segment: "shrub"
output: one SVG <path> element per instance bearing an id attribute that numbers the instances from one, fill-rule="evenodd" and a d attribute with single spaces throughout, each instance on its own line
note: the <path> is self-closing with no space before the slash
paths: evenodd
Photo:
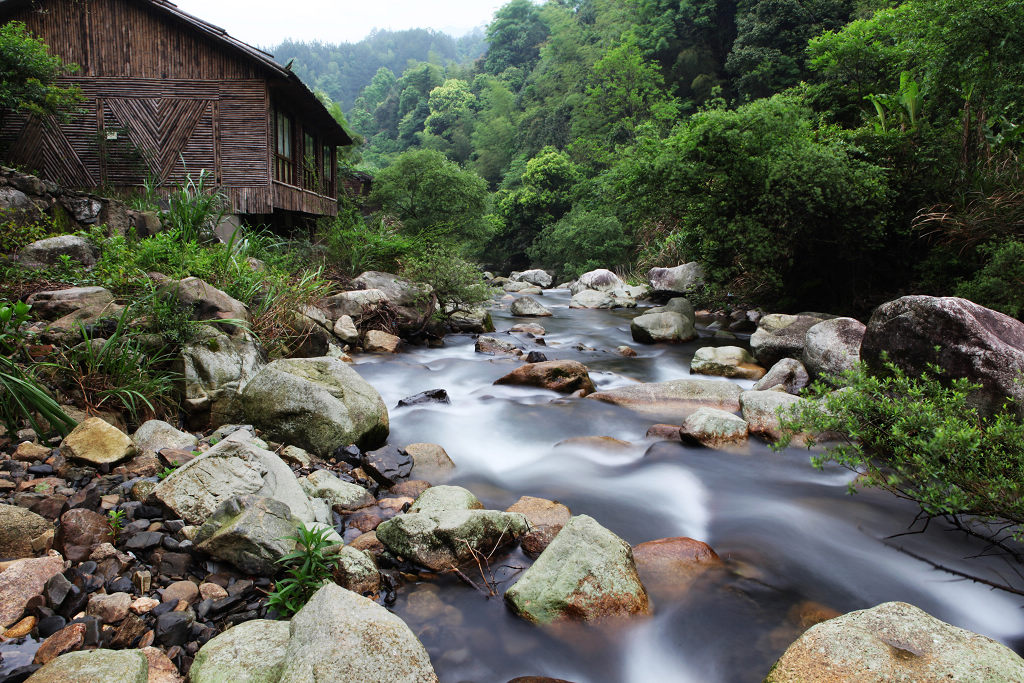
<path id="1" fill-rule="evenodd" d="M 411 258 L 405 262 L 402 273 L 407 279 L 431 285 L 437 301 L 435 316 L 443 320 L 455 312 L 467 312 L 489 300 L 493 295 L 493 290 L 483 282 L 481 271 L 473 264 L 462 258 L 451 247 L 433 247 L 421 255 Z"/>
<path id="2" fill-rule="evenodd" d="M 53 236 L 64 234 L 65 231 L 56 219 L 48 215 L 44 214 L 33 220 L 28 220 L 22 212 L 14 209 L 0 209 L 0 253 L 7 254 L 17 252 L 23 247 L 33 242 Z"/>
<path id="3" fill-rule="evenodd" d="M 197 177 L 187 174 L 185 183 L 176 187 L 169 195 L 169 208 L 165 218 L 171 229 L 177 232 L 183 241 L 203 241 L 210 238 L 214 229 L 226 214 L 226 197 L 210 184 L 212 173 L 203 168 Z"/>
<path id="4" fill-rule="evenodd" d="M 354 276 L 369 270 L 378 270 L 392 272 L 397 269 L 400 260 L 419 248 L 420 243 L 415 237 L 400 233 L 393 221 L 379 215 L 365 221 L 354 208 L 349 207 L 340 211 L 338 217 L 321 220 L 318 226 L 318 238 L 325 246 L 328 263 L 336 266 L 347 275 Z"/>
<path id="5" fill-rule="evenodd" d="M 598 268 L 614 268 L 627 262 L 631 243 L 617 218 L 596 212 L 574 210 L 571 214 L 543 230 L 527 253 L 533 262 L 558 271 L 561 279 L 574 279 L 583 273 Z"/>
<path id="6" fill-rule="evenodd" d="M 289 617 L 299 611 L 319 588 L 325 583 L 331 580 L 333 568 L 338 563 L 333 553 L 342 545 L 329 539 L 332 530 L 326 528 L 310 529 L 303 523 L 297 528 L 296 533 L 286 538 L 296 541 L 297 549 L 276 561 L 285 568 L 286 577 L 277 581 L 269 596 L 267 606 L 282 616 Z"/>
<path id="7" fill-rule="evenodd" d="M 815 384 L 802 408 L 782 420 L 788 435 L 778 446 L 784 447 L 795 433 L 828 434 L 830 440 L 822 453 L 811 459 L 817 468 L 831 461 L 861 473 L 855 483 L 882 488 L 918 504 L 927 516 L 944 516 L 962 525 L 961 516 L 996 524 L 994 536 L 1001 532 L 1020 537 L 1024 520 L 1024 424 L 1007 409 L 992 417 L 982 417 L 970 402 L 971 393 L 981 387 L 963 379 L 944 379 L 942 370 L 935 366 L 919 377 L 910 377 L 892 363 L 885 363 L 885 375 L 871 375 L 862 364 L 840 377 L 845 387 L 837 392 L 823 382 Z"/>
<path id="8" fill-rule="evenodd" d="M 983 258 L 987 259 L 986 264 L 969 279 L 962 282 L 956 287 L 956 295 L 1020 319 L 1024 313 L 1024 244 L 1015 239 L 1004 243 L 992 243 L 982 246 L 979 251 Z"/>

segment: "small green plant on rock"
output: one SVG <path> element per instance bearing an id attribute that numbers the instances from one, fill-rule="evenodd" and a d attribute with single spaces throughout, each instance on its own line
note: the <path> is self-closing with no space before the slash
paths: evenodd
<path id="1" fill-rule="evenodd" d="M 125 525 L 125 510 L 112 509 L 107 512 L 107 520 L 115 540 L 116 541 Z"/>
<path id="2" fill-rule="evenodd" d="M 180 467 L 180 463 L 177 461 L 172 461 L 170 466 L 166 467 L 157 474 L 158 479 L 163 480 L 165 479 L 175 472 Z"/>
<path id="3" fill-rule="evenodd" d="M 311 529 L 304 524 L 300 524 L 295 533 L 286 538 L 296 541 L 297 549 L 276 561 L 284 567 L 286 576 L 275 583 L 274 590 L 270 593 L 267 605 L 283 616 L 289 617 L 301 609 L 317 590 L 325 583 L 331 580 L 333 568 L 337 563 L 335 552 L 341 544 L 330 540 L 331 530 L 327 528 Z"/>

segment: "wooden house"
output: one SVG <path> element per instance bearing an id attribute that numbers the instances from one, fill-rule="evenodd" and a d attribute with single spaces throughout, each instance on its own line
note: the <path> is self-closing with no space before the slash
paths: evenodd
<path id="1" fill-rule="evenodd" d="M 184 12 L 168 0 L 0 0 L 0 22 L 22 21 L 60 57 L 80 68 L 62 81 L 78 85 L 86 99 L 68 122 L 8 116 L 0 135 L 0 158 L 19 164 L 65 186 L 82 189 L 142 186 L 144 181 L 170 187 L 205 168 L 230 200 L 233 212 L 240 214 L 336 215 L 337 209 L 336 147 L 351 144 L 352 139 L 297 76 L 266 53 L 231 37 L 223 30 Z"/>

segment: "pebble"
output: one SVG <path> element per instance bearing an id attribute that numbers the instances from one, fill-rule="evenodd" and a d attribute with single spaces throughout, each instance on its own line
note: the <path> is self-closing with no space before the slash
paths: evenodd
<path id="1" fill-rule="evenodd" d="M 130 607 L 131 611 L 137 614 L 144 614 L 149 612 L 162 603 L 158 600 L 148 597 L 141 597 L 133 601 Z"/>
<path id="2" fill-rule="evenodd" d="M 196 602 L 200 596 L 200 591 L 196 584 L 190 581 L 179 581 L 172 583 L 163 590 L 162 595 L 163 602 L 174 601 L 183 601 L 188 605 Z"/>
<path id="3" fill-rule="evenodd" d="M 211 600 L 213 601 L 220 600 L 228 596 L 228 592 L 222 587 L 214 583 L 208 582 L 199 585 L 199 593 L 203 600 Z"/>

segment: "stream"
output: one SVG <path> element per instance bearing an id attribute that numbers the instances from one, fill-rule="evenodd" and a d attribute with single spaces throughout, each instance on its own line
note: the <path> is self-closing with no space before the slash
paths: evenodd
<path id="1" fill-rule="evenodd" d="M 441 682 L 504 682 L 517 676 L 544 675 L 576 682 L 760 681 L 780 654 L 801 633 L 801 616 L 821 609 L 845 612 L 897 600 L 911 603 L 943 620 L 1024 650 L 1024 612 L 1021 599 L 939 571 L 897 549 L 903 547 L 943 565 L 998 579 L 999 559 L 964 559 L 983 551 L 983 546 L 935 523 L 924 533 L 903 536 L 918 509 L 882 491 L 846 492 L 854 474 L 837 467 L 815 470 L 804 447 L 777 453 L 758 440 L 730 450 L 712 450 L 643 438 L 653 421 L 616 406 L 527 387 L 492 385 L 523 361 L 475 353 L 472 335 L 453 335 L 439 349 L 415 348 L 394 356 L 357 356 L 355 369 L 381 393 L 391 413 L 391 444 L 426 442 L 442 444 L 458 468 L 449 483 L 468 487 L 489 508 L 504 509 L 524 495 L 558 500 L 577 514 L 587 514 L 631 544 L 685 535 L 709 543 L 724 561 L 728 570 L 707 574 L 682 594 L 667 599 L 652 594 L 653 616 L 610 626 L 536 627 L 512 615 L 500 596 L 530 562 L 520 551 L 491 561 L 499 596 L 491 598 L 450 574 L 403 586 L 394 607 L 425 644 Z M 567 290 L 547 290 L 539 300 L 555 314 L 551 318 L 515 318 L 501 305 L 491 312 L 499 333 L 519 322 L 537 322 L 546 328 L 545 347 L 525 335 L 516 335 L 525 350 L 540 350 L 550 359 L 574 359 L 586 364 L 598 389 L 689 377 L 689 359 L 700 346 L 737 343 L 705 337 L 687 344 L 645 346 L 632 342 L 628 324 L 638 311 L 570 310 Z M 433 388 L 446 388 L 452 403 L 395 408 L 400 398 Z M 558 442 L 582 436 L 608 436 L 631 443 L 616 449 Z M 625 343 L 638 351 L 638 358 L 625 358 L 614 350 Z"/>

